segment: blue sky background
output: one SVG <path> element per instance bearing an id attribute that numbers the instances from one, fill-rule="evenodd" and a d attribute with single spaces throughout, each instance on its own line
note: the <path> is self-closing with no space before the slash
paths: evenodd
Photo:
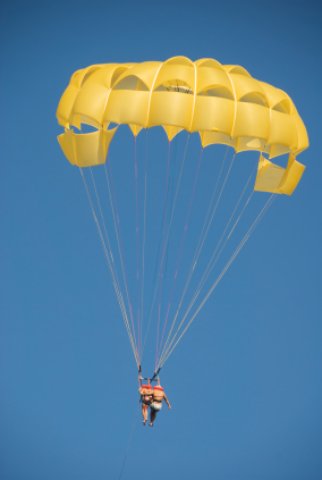
<path id="1" fill-rule="evenodd" d="M 152 473 L 155 479 L 168 478 L 235 480 L 322 480 L 322 325 L 321 244 L 322 240 L 321 195 L 321 77 L 322 11 L 317 2 L 153 2 L 93 2 L 2 2 L 0 15 L 1 55 L 1 211 L 0 436 L 0 480 L 95 480 L 118 478 L 126 455 L 123 479 L 141 479 L 142 471 Z M 77 170 L 66 162 L 55 139 L 60 130 L 55 117 L 56 106 L 73 70 L 95 63 L 164 59 L 180 54 L 193 58 L 214 57 L 223 63 L 241 64 L 253 75 L 289 92 L 308 128 L 311 147 L 298 158 L 308 166 L 302 182 L 292 198 L 279 198 L 165 368 L 162 377 L 174 410 L 161 412 L 154 430 L 142 429 L 138 415 L 136 371 Z M 126 151 L 119 140 L 120 155 Z"/>

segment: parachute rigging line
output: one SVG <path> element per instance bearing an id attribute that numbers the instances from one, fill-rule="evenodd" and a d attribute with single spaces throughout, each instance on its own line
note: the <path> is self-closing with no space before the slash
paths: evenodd
<path id="1" fill-rule="evenodd" d="M 135 218 L 136 256 L 136 279 L 138 287 L 138 298 L 141 298 L 141 291 L 142 284 L 140 268 L 140 232 L 139 209 L 138 181 L 138 176 L 139 174 L 138 169 L 137 146 L 137 138 L 138 137 L 134 136 L 134 160 L 133 164 L 134 168 L 135 199 Z M 141 339 L 141 322 L 140 305 L 140 301 L 137 306 L 136 317 L 137 315 L 137 329 L 138 347 L 138 351 L 140 351 Z"/>
<path id="2" fill-rule="evenodd" d="M 162 226 L 160 236 L 160 248 L 158 252 L 157 259 L 158 268 L 157 275 L 155 278 L 155 300 L 153 305 L 152 303 L 152 309 L 151 314 L 153 312 L 155 301 L 159 298 L 158 302 L 157 313 L 156 335 L 155 344 L 155 356 L 157 355 L 157 351 L 159 340 L 159 336 L 161 317 L 161 302 L 162 296 L 163 274 L 162 256 L 164 249 L 167 230 L 168 220 L 168 210 L 170 212 L 172 200 L 172 186 L 174 189 L 175 183 L 175 176 L 167 172 L 167 177 L 166 194 L 164 206 L 164 212 L 162 220 Z M 174 161 L 176 160 L 177 148 L 175 151 Z M 171 141 L 169 145 L 170 148 Z"/>
<path id="3" fill-rule="evenodd" d="M 219 241 L 216 247 L 203 275 L 191 300 L 179 324 L 175 333 L 172 338 L 174 339 L 177 335 L 183 326 L 185 321 L 201 293 L 208 279 L 214 268 L 232 233 L 250 202 L 253 195 L 252 191 L 245 203 L 239 216 L 231 230 L 227 236 L 224 242 L 218 252 Z"/>
<path id="4" fill-rule="evenodd" d="M 175 337 L 179 332 L 179 327 L 176 333 L 171 340 L 172 348 L 170 344 L 167 351 L 171 350 L 170 354 L 165 354 L 164 358 L 168 358 L 174 349 L 188 329 L 192 322 L 196 317 L 212 293 L 219 283 L 222 278 L 238 255 L 241 250 L 247 241 L 250 237 L 256 227 L 263 217 L 270 206 L 273 200 L 273 194 L 267 201 L 246 233 L 240 242 L 232 255 L 221 272 L 216 279 L 201 303 L 192 317 L 187 324 L 185 328 L 176 342 L 175 341 Z M 162 363 L 163 366 L 165 360 Z M 173 345 L 174 341 L 176 343 Z"/>
<path id="5" fill-rule="evenodd" d="M 115 265 L 115 274 L 116 272 L 116 266 L 114 260 L 115 260 L 111 246 L 111 242 L 110 242 L 106 227 L 102 208 L 99 194 L 98 190 L 92 170 L 92 168 L 89 168 L 93 187 L 97 203 L 99 210 L 105 236 L 110 253 L 112 262 L 112 266 Z M 132 305 L 130 299 L 129 293 L 127 288 L 127 284 L 125 282 L 125 290 L 130 316 L 130 321 L 131 321 L 134 343 L 136 346 L 137 354 L 138 352 L 138 345 L 135 332 L 135 328 L 133 312 Z M 119 287 L 121 291 L 120 284 L 119 279 L 118 281 Z M 138 354 L 139 361 L 140 359 Z"/>
<path id="6" fill-rule="evenodd" d="M 178 330 L 180 329 L 191 310 L 193 306 L 196 302 L 201 293 L 204 286 L 210 275 L 217 263 L 229 240 L 246 210 L 249 205 L 254 193 L 252 190 L 249 195 L 232 227 L 226 237 L 224 237 L 235 215 L 243 197 L 248 187 L 253 176 L 254 172 L 252 172 L 249 177 L 239 197 L 231 215 L 227 222 L 223 232 L 220 238 L 217 243 L 212 255 L 193 295 L 189 305 L 179 325 Z"/>
<path id="7" fill-rule="evenodd" d="M 186 141 L 185 146 L 178 177 L 174 182 L 175 190 L 173 202 L 169 202 L 170 209 L 169 216 L 169 220 L 165 224 L 166 226 L 164 236 L 162 242 L 161 254 L 160 267 L 158 277 L 159 307 L 158 311 L 161 311 L 161 304 L 163 281 L 165 273 L 165 269 L 166 261 L 168 253 L 169 241 L 174 215 L 176 208 L 178 196 L 180 190 L 183 173 L 187 154 L 190 137 L 188 134 Z M 157 332 L 157 337 L 159 333 L 160 324 L 158 321 Z"/>
<path id="8" fill-rule="evenodd" d="M 171 151 L 171 147 L 172 143 L 168 141 L 168 146 L 166 166 L 165 192 L 164 196 L 162 217 L 161 226 L 161 233 L 158 248 L 157 254 L 155 260 L 154 274 L 153 275 L 152 283 L 154 286 L 148 317 L 146 332 L 144 340 L 143 348 L 144 350 L 149 335 L 151 324 L 153 311 L 155 302 L 155 298 L 157 290 L 157 274 L 159 270 L 159 263 L 161 247 L 164 229 L 165 225 L 166 211 L 167 209 L 170 186 L 169 178 L 170 176 L 170 167 Z"/>
<path id="9" fill-rule="evenodd" d="M 173 275 L 172 286 L 169 296 L 169 298 L 166 315 L 162 330 L 161 339 L 158 345 L 156 355 L 155 368 L 159 358 L 159 352 L 163 343 L 165 333 L 169 318 L 170 309 L 173 302 L 173 297 L 175 290 L 177 280 L 183 257 L 184 247 L 187 234 L 188 234 L 192 211 L 192 208 L 194 203 L 196 188 L 198 182 L 200 170 L 203 154 L 203 148 L 201 148 L 197 161 L 195 171 L 193 178 L 192 191 L 188 205 L 183 226 L 183 230 L 181 236 L 178 249 L 178 255 L 175 266 Z"/>
<path id="10" fill-rule="evenodd" d="M 221 235 L 216 245 L 212 255 L 206 266 L 204 273 L 202 275 L 195 292 L 192 296 L 192 299 L 184 315 L 177 328 L 177 331 L 179 331 L 184 323 L 185 320 L 200 294 L 209 276 L 213 270 L 223 251 L 228 241 L 242 216 L 248 205 L 253 194 L 253 191 L 252 191 L 241 210 L 241 211 L 235 223 L 226 238 L 225 235 L 233 219 L 244 196 L 254 174 L 254 170 L 250 175 L 244 186 L 240 195 Z M 169 342 L 172 331 L 168 333 L 161 355 L 163 354 Z"/>
<path id="11" fill-rule="evenodd" d="M 188 134 L 185 144 L 183 155 L 179 172 L 179 175 L 177 179 L 174 198 L 172 206 L 170 210 L 170 217 L 166 230 L 165 234 L 165 238 L 163 242 L 163 247 L 161 251 L 160 274 L 159 272 L 160 278 L 159 294 L 158 315 L 155 356 L 155 362 L 156 364 L 158 353 L 158 349 L 160 333 L 160 325 L 161 307 L 162 291 L 164 276 L 164 263 L 165 257 L 167 253 L 169 245 L 169 241 L 172 225 L 177 204 L 177 201 L 181 185 L 184 169 L 186 162 L 189 144 L 190 138 L 190 134 Z"/>
<path id="12" fill-rule="evenodd" d="M 196 310 L 183 330 L 172 346 L 170 345 L 165 353 L 159 363 L 158 368 L 162 368 L 164 364 L 169 358 L 172 353 L 193 322 L 204 306 L 215 289 L 242 249 L 254 231 L 257 226 L 265 215 L 272 204 L 274 199 L 274 194 L 271 194 L 270 196 L 252 224 L 251 225 L 246 233 L 231 256 L 219 275 L 211 286 Z"/>
<path id="13" fill-rule="evenodd" d="M 178 319 L 179 314 L 198 263 L 204 245 L 219 204 L 220 199 L 223 193 L 235 159 L 235 152 L 233 155 L 230 162 L 221 188 L 219 188 L 220 181 L 223 175 L 225 164 L 229 149 L 227 147 L 223 157 L 220 169 L 211 199 L 205 218 L 203 225 L 191 263 L 178 305 L 172 322 L 170 328 L 167 340 L 163 348 L 167 349 L 167 343 L 171 337 L 174 328 Z"/>
<path id="14" fill-rule="evenodd" d="M 103 250 L 104 256 L 112 277 L 112 282 L 114 289 L 119 305 L 121 311 L 122 317 L 129 339 L 132 350 L 137 366 L 140 364 L 139 360 L 136 346 L 134 338 L 131 329 L 128 316 L 125 305 L 123 296 L 120 290 L 119 285 L 117 274 L 114 270 L 113 267 L 110 253 L 106 244 L 101 225 L 100 225 L 95 209 L 94 204 L 86 178 L 81 168 L 79 170 L 83 183 L 90 208 L 98 233 L 99 237 Z"/>
<path id="15" fill-rule="evenodd" d="M 141 332 L 140 337 L 142 343 L 142 334 L 144 315 L 144 302 L 145 280 L 145 255 L 146 233 L 146 218 L 147 196 L 147 175 L 148 169 L 147 171 L 148 151 L 148 130 L 146 130 L 145 156 L 144 167 L 144 181 L 143 214 L 143 235 L 142 248 L 142 252 L 141 256 L 142 262 L 141 269 L 142 267 L 141 284 Z M 145 344 L 142 344 L 141 351 L 141 362 L 143 356 Z"/>
<path id="16" fill-rule="evenodd" d="M 112 179 L 111 172 L 107 171 L 106 164 L 104 164 L 104 175 L 107 187 L 108 193 L 108 199 L 112 215 L 113 224 L 115 237 L 117 245 L 118 252 L 121 269 L 122 278 L 124 285 L 126 297 L 128 305 L 129 313 L 134 334 L 135 345 L 136 343 L 133 315 L 129 293 L 127 276 L 124 261 L 124 255 L 122 245 L 122 240 L 120 230 L 120 220 L 117 206 L 117 202 L 113 198 L 113 192 Z M 140 360 L 139 352 L 137 346 L 138 358 Z"/>

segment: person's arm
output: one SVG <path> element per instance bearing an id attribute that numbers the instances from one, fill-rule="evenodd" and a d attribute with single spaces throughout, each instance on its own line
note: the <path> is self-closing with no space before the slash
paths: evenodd
<path id="1" fill-rule="evenodd" d="M 142 380 L 141 383 L 139 378 L 139 387 L 138 391 L 139 395 L 139 402 L 142 402 L 143 395 L 142 394 Z"/>
<path id="2" fill-rule="evenodd" d="M 139 366 L 138 371 L 138 378 L 139 388 L 141 388 L 142 384 L 143 377 L 142 376 L 142 370 L 141 366 Z"/>
<path id="3" fill-rule="evenodd" d="M 164 399 L 167 404 L 168 408 L 171 409 L 171 405 L 165 393 L 164 394 Z"/>

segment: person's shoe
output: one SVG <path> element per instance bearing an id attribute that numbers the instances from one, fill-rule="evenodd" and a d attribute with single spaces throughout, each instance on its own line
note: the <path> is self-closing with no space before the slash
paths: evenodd
<path id="1" fill-rule="evenodd" d="M 143 422 L 143 426 L 146 426 L 146 420 L 143 420 L 142 424 Z"/>
<path id="2" fill-rule="evenodd" d="M 153 423 L 151 421 L 149 424 L 150 427 L 153 427 Z"/>

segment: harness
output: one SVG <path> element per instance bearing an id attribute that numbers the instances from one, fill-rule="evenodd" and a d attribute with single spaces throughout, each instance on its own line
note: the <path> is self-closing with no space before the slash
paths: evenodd
<path id="1" fill-rule="evenodd" d="M 141 398 L 141 402 L 146 405 L 148 405 L 152 403 L 153 399 L 153 391 L 151 386 L 149 385 L 141 385 L 140 392 Z"/>
<path id="2" fill-rule="evenodd" d="M 141 389 L 145 389 L 150 390 L 151 387 L 151 392 L 141 393 L 140 392 L 141 397 L 140 401 L 145 405 L 150 405 L 154 402 L 158 403 L 162 403 L 162 400 L 157 400 L 155 399 L 151 384 L 152 382 L 156 382 L 159 380 L 158 375 L 161 369 L 162 368 L 158 368 L 154 373 L 152 377 L 150 378 L 140 376 L 141 372 L 142 374 L 142 369 L 140 365 L 138 370 L 139 374 L 139 381 L 146 380 L 149 382 L 148 385 L 141 385 Z M 158 389 L 158 386 L 154 387 L 154 388 Z"/>

